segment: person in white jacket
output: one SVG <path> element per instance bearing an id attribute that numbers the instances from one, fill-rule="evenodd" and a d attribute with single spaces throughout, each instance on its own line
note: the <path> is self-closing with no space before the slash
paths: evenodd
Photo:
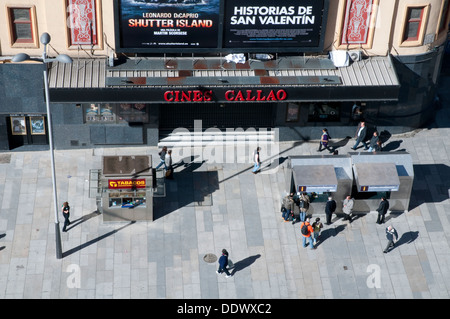
<path id="1" fill-rule="evenodd" d="M 342 210 L 345 215 L 344 218 L 344 220 L 349 220 L 351 223 L 352 218 L 352 214 L 354 203 L 354 201 L 349 194 L 347 196 L 343 203 L 343 207 Z"/>

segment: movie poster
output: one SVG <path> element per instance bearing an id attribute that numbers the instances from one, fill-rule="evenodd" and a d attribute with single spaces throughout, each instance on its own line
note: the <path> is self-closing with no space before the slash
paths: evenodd
<path id="1" fill-rule="evenodd" d="M 185 49 L 217 48 L 218 42 L 220 0 L 119 0 L 119 15 L 121 30 L 121 48 L 158 49 L 170 48 L 179 49 Z"/>
<path id="2" fill-rule="evenodd" d="M 225 3 L 225 13 L 223 43 L 223 48 L 256 48 L 283 47 L 319 47 L 321 35 L 322 18 L 325 0 L 228 0 Z"/>

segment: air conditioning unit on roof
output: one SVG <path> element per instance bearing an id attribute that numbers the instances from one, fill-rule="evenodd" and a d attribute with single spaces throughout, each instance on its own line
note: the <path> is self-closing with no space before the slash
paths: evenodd
<path id="1" fill-rule="evenodd" d="M 354 50 L 352 51 L 348 51 L 349 56 L 352 61 L 355 62 L 360 61 L 362 58 L 362 53 L 363 52 Z"/>

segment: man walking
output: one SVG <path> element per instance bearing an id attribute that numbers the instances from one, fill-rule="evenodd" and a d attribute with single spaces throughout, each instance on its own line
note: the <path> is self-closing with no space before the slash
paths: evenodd
<path id="1" fill-rule="evenodd" d="M 260 169 L 261 165 L 260 154 L 261 148 L 259 147 L 257 147 L 255 151 L 253 153 L 254 167 L 252 171 L 253 174 L 256 174 Z"/>
<path id="2" fill-rule="evenodd" d="M 359 144 L 359 143 L 363 143 L 365 151 L 366 150 L 368 149 L 365 139 L 366 137 L 366 133 L 367 129 L 364 121 L 361 121 L 358 127 L 356 134 L 356 142 L 354 146 L 351 148 L 355 151 Z"/>
<path id="3" fill-rule="evenodd" d="M 386 247 L 383 252 L 386 253 L 390 250 L 390 249 L 395 247 L 395 243 L 394 241 L 398 240 L 398 234 L 396 230 L 393 226 L 392 227 L 391 225 L 386 228 L 386 238 L 388 239 L 388 243 Z M 395 236 L 395 240 L 394 238 Z"/>
<path id="4" fill-rule="evenodd" d="M 331 224 L 332 214 L 335 213 L 336 207 L 336 203 L 332 198 L 330 195 L 328 198 L 328 202 L 327 200 L 325 208 L 326 218 L 326 225 L 330 225 Z"/>
<path id="5" fill-rule="evenodd" d="M 378 208 L 377 209 L 378 215 L 376 223 L 379 224 L 383 224 L 385 221 L 385 215 L 387 212 L 389 208 L 389 203 L 385 196 L 381 197 L 381 201 Z"/>
<path id="6" fill-rule="evenodd" d="M 217 271 L 215 272 L 218 274 L 222 274 L 220 273 L 225 272 L 227 278 L 231 277 L 231 275 L 228 270 L 227 268 L 228 264 L 228 253 L 226 249 L 222 249 L 222 254 L 218 261 L 219 265 L 219 267 Z"/>

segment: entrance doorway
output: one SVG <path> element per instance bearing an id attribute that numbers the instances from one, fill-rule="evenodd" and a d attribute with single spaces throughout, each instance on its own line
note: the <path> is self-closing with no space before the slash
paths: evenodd
<path id="1" fill-rule="evenodd" d="M 44 145 L 48 144 L 48 130 L 47 125 L 46 116 L 42 115 L 12 115 L 6 117 L 6 125 L 8 132 L 9 149 L 13 149 L 25 145 Z"/>
<path id="2" fill-rule="evenodd" d="M 194 129 L 194 120 L 202 120 L 202 129 L 215 128 L 223 129 L 228 128 L 270 128 L 274 126 L 274 114 L 276 104 L 270 103 L 207 103 L 194 103 L 192 104 L 161 104 L 160 107 L 159 125 L 160 131 L 171 130 L 178 128 Z"/>

